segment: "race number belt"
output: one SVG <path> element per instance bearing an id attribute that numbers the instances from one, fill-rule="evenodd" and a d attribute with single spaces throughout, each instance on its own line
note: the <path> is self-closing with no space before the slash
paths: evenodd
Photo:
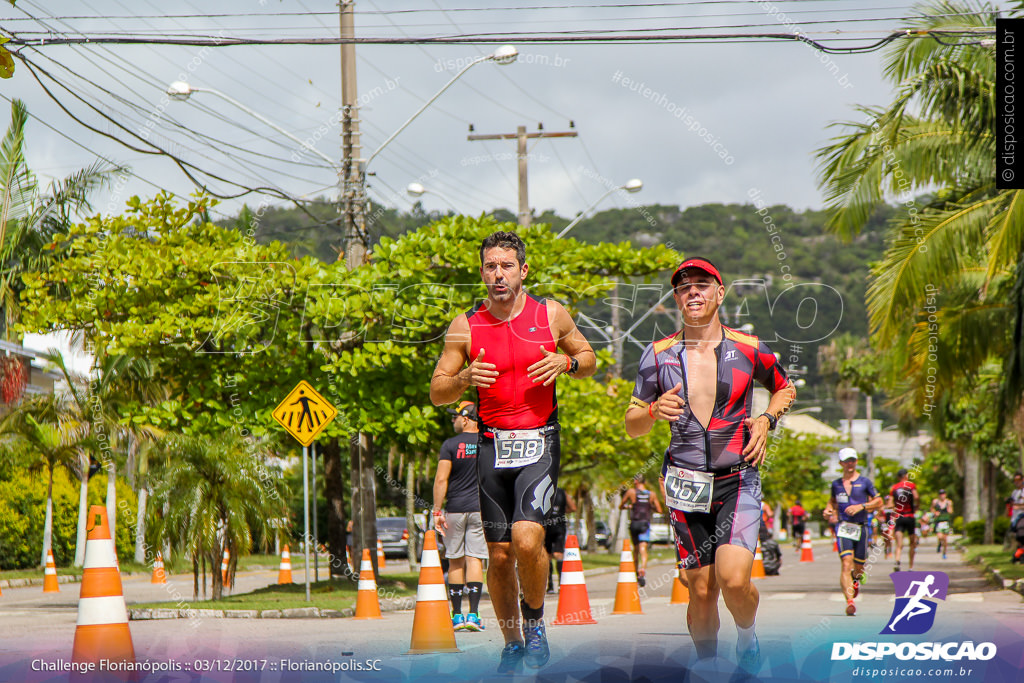
<path id="1" fill-rule="evenodd" d="M 666 473 L 665 482 L 666 499 L 669 507 L 686 512 L 695 512 L 706 513 L 710 511 L 713 489 L 714 477 L 712 473 L 696 471 L 673 466 L 669 466 Z"/>
<path id="2" fill-rule="evenodd" d="M 495 468 L 515 468 L 524 467 L 538 462 L 545 453 L 545 441 L 544 430 L 540 429 L 524 430 L 508 430 L 492 429 L 495 443 Z"/>
<path id="3" fill-rule="evenodd" d="M 837 536 L 855 541 L 859 541 L 862 533 L 862 525 L 850 522 L 841 522 L 837 529 Z"/>

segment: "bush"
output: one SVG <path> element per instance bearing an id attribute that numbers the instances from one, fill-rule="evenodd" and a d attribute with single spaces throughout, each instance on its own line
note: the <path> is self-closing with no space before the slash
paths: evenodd
<path id="1" fill-rule="evenodd" d="M 994 539 L 997 543 L 1002 541 L 1009 529 L 1011 519 L 1005 516 L 1000 516 L 994 520 Z"/>
<path id="2" fill-rule="evenodd" d="M 952 531 L 955 533 L 963 533 L 964 521 L 962 516 L 957 516 L 953 519 L 952 526 Z"/>
<path id="3" fill-rule="evenodd" d="M 966 540 L 970 544 L 982 544 L 984 539 L 985 521 L 983 520 L 976 520 L 966 524 L 965 529 Z"/>
<path id="4" fill-rule="evenodd" d="M 46 498 L 47 476 L 45 472 L 28 473 L 23 470 L 13 473 L 6 481 L 0 481 L 0 569 L 22 569 L 38 567 L 42 550 Z M 54 472 L 52 548 L 57 566 L 71 566 L 74 561 L 78 519 L 79 482 L 70 478 L 65 470 L 58 470 Z M 131 560 L 134 552 L 135 495 L 123 481 L 119 480 L 117 486 L 119 501 L 126 501 L 125 505 L 119 506 L 115 526 L 115 542 L 120 562 Z M 88 505 L 103 505 L 106 493 L 106 476 L 98 476 L 91 480 L 88 493 Z"/>

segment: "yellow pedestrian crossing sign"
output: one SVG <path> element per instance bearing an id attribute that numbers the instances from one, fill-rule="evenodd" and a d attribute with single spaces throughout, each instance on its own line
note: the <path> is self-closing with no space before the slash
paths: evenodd
<path id="1" fill-rule="evenodd" d="M 299 382 L 283 401 L 273 411 L 272 415 L 302 446 L 309 446 L 320 433 L 336 416 L 338 411 L 305 380 Z"/>

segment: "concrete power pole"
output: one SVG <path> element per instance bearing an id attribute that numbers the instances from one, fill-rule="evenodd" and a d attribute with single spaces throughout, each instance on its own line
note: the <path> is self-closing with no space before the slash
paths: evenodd
<path id="1" fill-rule="evenodd" d="M 344 257 L 347 266 L 350 270 L 363 265 L 366 253 L 365 204 L 365 180 L 360 141 L 355 44 L 342 42 L 341 47 L 342 142 L 341 214 L 346 238 Z M 359 566 L 362 548 L 369 548 L 375 575 L 377 574 L 375 494 L 375 478 L 372 436 L 360 431 L 350 439 L 350 478 L 352 501 L 353 535 L 352 559 L 355 567 Z M 354 0 L 341 0 L 339 7 L 340 15 L 340 35 L 342 39 L 354 38 Z"/>
<path id="2" fill-rule="evenodd" d="M 342 176 L 339 180 L 341 184 L 341 216 L 345 237 L 345 260 L 348 268 L 352 269 L 362 264 L 366 254 L 365 231 L 365 180 L 361 160 L 355 44 L 350 42 L 342 42 L 341 47 L 342 145 Z M 340 0 L 340 36 L 343 40 L 354 38 L 354 0 Z"/>
<path id="3" fill-rule="evenodd" d="M 526 133 L 526 126 L 518 126 L 516 133 L 480 135 L 470 135 L 466 138 L 470 141 L 517 139 L 518 182 L 518 225 L 525 227 L 529 227 L 531 223 L 531 215 L 528 197 L 528 181 L 527 140 L 533 138 L 544 138 L 577 137 L 577 133 L 573 131 L 565 132 L 544 132 L 542 129 L 532 133 Z"/>

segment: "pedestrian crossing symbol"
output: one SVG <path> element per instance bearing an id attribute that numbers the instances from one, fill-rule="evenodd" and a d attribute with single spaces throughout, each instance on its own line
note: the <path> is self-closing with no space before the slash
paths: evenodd
<path id="1" fill-rule="evenodd" d="M 309 446 L 321 432 L 336 416 L 338 411 L 305 380 L 299 382 L 283 401 L 273 411 L 272 416 L 280 424 L 303 446 Z"/>

